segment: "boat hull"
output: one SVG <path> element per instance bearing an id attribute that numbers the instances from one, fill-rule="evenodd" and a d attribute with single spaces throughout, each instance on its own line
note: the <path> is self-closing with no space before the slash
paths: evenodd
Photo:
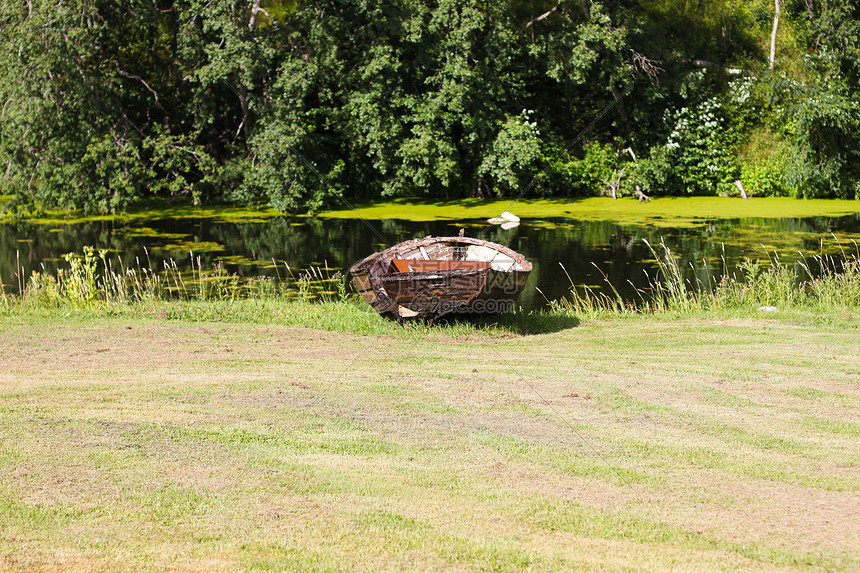
<path id="1" fill-rule="evenodd" d="M 401 321 L 412 318 L 434 319 L 449 314 L 492 314 L 514 310 L 516 298 L 524 288 L 532 266 L 523 256 L 501 245 L 468 237 L 427 237 L 405 242 L 370 256 L 353 266 L 350 271 L 353 283 L 366 301 L 379 313 Z"/>

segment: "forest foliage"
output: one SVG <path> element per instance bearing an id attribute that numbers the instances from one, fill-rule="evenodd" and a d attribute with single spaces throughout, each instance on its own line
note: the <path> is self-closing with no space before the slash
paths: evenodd
<path id="1" fill-rule="evenodd" d="M 614 182 L 618 194 L 705 195 L 738 193 L 737 180 L 749 194 L 860 198 L 860 9 L 853 0 L 479 0 L 178 0 L 52 0 L 0 3 L 0 163 L 0 194 L 14 196 L 9 208 L 23 211 L 44 208 L 120 211 L 145 199 L 164 198 L 208 202 L 269 203 L 282 210 L 314 210 L 340 200 L 407 197 L 583 196 L 605 193 Z M 769 60 L 776 5 L 780 7 L 773 66 Z"/>

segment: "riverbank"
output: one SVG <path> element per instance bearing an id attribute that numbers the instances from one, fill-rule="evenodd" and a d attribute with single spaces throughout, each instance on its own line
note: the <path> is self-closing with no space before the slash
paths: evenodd
<path id="1" fill-rule="evenodd" d="M 164 306 L 117 317 L 84 310 L 15 312 L 0 316 L 0 467 L 0 561 L 4 569 L 349 570 L 852 570 L 860 566 L 860 446 L 860 356 L 860 317 L 847 310 L 828 314 L 652 316 L 546 323 L 532 334 L 487 325 L 400 329 L 369 315 L 364 335 L 329 324 L 324 329 L 289 325 L 246 302 L 246 310 L 217 318 L 217 303 Z"/>

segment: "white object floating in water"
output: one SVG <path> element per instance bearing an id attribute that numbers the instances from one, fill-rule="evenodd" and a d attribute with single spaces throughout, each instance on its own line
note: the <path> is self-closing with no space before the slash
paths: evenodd
<path id="1" fill-rule="evenodd" d="M 502 228 L 506 230 L 517 226 L 520 221 L 519 217 L 505 210 L 499 217 L 492 218 L 487 221 L 492 224 L 497 224 L 502 226 Z"/>

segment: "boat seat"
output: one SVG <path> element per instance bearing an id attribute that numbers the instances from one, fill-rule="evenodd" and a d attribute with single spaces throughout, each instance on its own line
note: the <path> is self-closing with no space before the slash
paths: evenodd
<path id="1" fill-rule="evenodd" d="M 414 259 L 392 259 L 390 272 L 430 272 L 434 271 L 467 270 L 489 268 L 492 266 L 490 262 L 482 261 L 429 260 Z"/>

